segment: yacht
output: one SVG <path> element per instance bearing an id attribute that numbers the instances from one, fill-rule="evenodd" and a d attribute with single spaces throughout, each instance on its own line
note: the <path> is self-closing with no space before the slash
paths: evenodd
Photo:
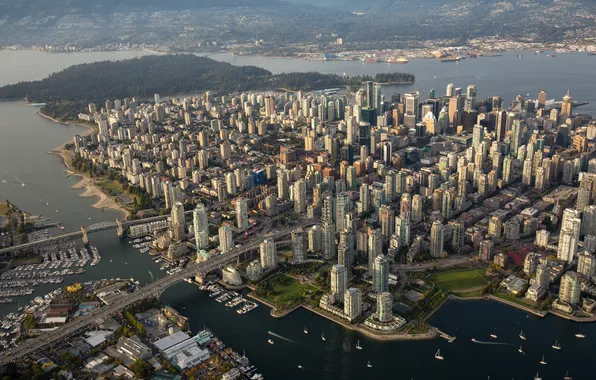
<path id="1" fill-rule="evenodd" d="M 519 335 L 520 339 L 525 340 L 526 340 L 526 339 L 525 335 L 523 331 L 521 331 Z"/>
<path id="2" fill-rule="evenodd" d="M 324 341 L 326 341 L 326 337 L 325 339 L 324 334 L 322 334 L 321 339 Z"/>
<path id="3" fill-rule="evenodd" d="M 371 368 L 372 366 L 371 362 L 369 361 L 368 360 L 367 367 Z"/>
<path id="4" fill-rule="evenodd" d="M 362 348 L 359 343 L 359 341 L 358 339 L 356 346 L 356 347 L 358 350 L 362 350 Z"/>
<path id="5" fill-rule="evenodd" d="M 305 333 L 303 334 L 308 334 L 308 330 L 306 326 L 305 325 L 303 332 Z"/>
<path id="6" fill-rule="evenodd" d="M 556 342 L 552 345 L 552 349 L 553 348 L 557 350 L 560 350 L 561 348 L 560 343 L 559 345 L 558 341 L 554 341 Z"/>
<path id="7" fill-rule="evenodd" d="M 545 356 L 543 355 L 541 360 L 540 363 L 541 364 L 546 365 L 547 363 L 545 360 Z"/>
<path id="8" fill-rule="evenodd" d="M 440 351 L 440 349 L 436 352 L 435 357 L 436 359 L 440 360 L 444 360 L 444 358 L 445 357 L 441 356 Z"/>
<path id="9" fill-rule="evenodd" d="M 274 344 L 274 341 L 272 339 L 268 339 L 268 343 L 270 344 Z"/>
<path id="10" fill-rule="evenodd" d="M 586 335 L 579 333 L 581 334 L 575 334 L 575 337 L 581 339 L 587 338 L 586 337 Z"/>

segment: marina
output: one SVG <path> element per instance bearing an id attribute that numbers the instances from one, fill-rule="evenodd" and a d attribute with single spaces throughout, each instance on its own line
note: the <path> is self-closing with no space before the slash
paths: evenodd
<path id="1" fill-rule="evenodd" d="M 215 298 L 215 302 L 221 303 L 226 302 L 225 305 L 228 308 L 235 308 L 242 304 L 240 308 L 236 309 L 236 313 L 242 315 L 247 313 L 253 310 L 259 306 L 256 302 L 248 300 L 238 293 L 234 291 L 227 291 L 218 285 L 214 284 L 215 285 L 200 285 L 199 287 L 201 290 L 208 291 L 210 297 Z"/>

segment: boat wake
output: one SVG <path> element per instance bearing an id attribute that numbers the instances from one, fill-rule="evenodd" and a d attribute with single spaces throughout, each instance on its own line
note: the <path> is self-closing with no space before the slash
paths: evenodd
<path id="1" fill-rule="evenodd" d="M 471 341 L 474 343 L 488 345 L 501 345 L 512 346 L 516 347 L 514 345 L 510 343 L 500 342 L 489 342 L 476 340 L 473 337 Z"/>
<path id="2" fill-rule="evenodd" d="M 286 341 L 292 343 L 296 344 L 300 344 L 300 343 L 284 337 L 271 331 L 268 331 L 268 334 L 274 336 L 278 338 Z"/>

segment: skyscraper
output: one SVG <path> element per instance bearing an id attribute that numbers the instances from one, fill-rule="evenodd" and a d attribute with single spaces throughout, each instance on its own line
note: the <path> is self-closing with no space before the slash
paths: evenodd
<path id="1" fill-rule="evenodd" d="M 443 252 L 444 242 L 444 226 L 438 221 L 434 221 L 431 226 L 430 241 L 430 253 L 431 257 L 436 258 L 441 257 Z"/>
<path id="2" fill-rule="evenodd" d="M 275 241 L 271 238 L 266 238 L 260 245 L 260 258 L 261 264 L 264 270 L 272 269 L 277 266 L 277 255 Z"/>
<path id="3" fill-rule="evenodd" d="M 294 183 L 294 211 L 297 213 L 303 213 L 306 208 L 306 182 L 302 179 L 301 179 Z"/>
<path id="4" fill-rule="evenodd" d="M 337 303 L 343 303 L 348 281 L 347 275 L 348 275 L 346 268 L 342 265 L 337 264 L 332 266 L 330 273 L 331 285 L 331 292 L 334 298 Z"/>
<path id="5" fill-rule="evenodd" d="M 362 312 L 362 293 L 359 289 L 355 288 L 350 288 L 345 291 L 344 300 L 344 313 L 346 317 L 350 322 L 361 316 Z"/>
<path id="6" fill-rule="evenodd" d="M 305 258 L 306 249 L 305 244 L 305 238 L 304 233 L 302 229 L 297 229 L 292 231 L 291 235 L 292 239 L 292 259 L 294 263 L 299 263 L 304 262 Z"/>
<path id="7" fill-rule="evenodd" d="M 579 304 L 580 298 L 581 289 L 580 285 L 580 278 L 576 272 L 568 271 L 562 276 L 561 280 L 561 284 L 559 292 L 559 299 L 571 305 L 575 305 Z"/>
<path id="8" fill-rule="evenodd" d="M 242 230 L 246 230 L 249 226 L 248 209 L 248 200 L 245 198 L 238 198 L 235 202 L 235 208 L 237 224 L 237 227 Z"/>
<path id="9" fill-rule="evenodd" d="M 372 288 L 375 293 L 380 293 L 388 291 L 388 284 L 389 264 L 383 255 L 380 255 L 375 258 L 373 266 L 372 275 Z"/>
<path id="10" fill-rule="evenodd" d="M 567 229 L 563 229 L 560 234 L 558 246 L 557 257 L 560 260 L 570 263 L 572 262 L 574 258 L 577 251 L 577 247 L 578 243 L 573 232 Z"/>
<path id="11" fill-rule="evenodd" d="M 184 207 L 181 202 L 176 202 L 172 207 L 171 215 L 172 225 L 172 234 L 173 240 L 179 242 L 185 239 L 185 226 Z"/>
<path id="12" fill-rule="evenodd" d="M 323 258 L 326 260 L 331 260 L 335 258 L 336 254 L 335 226 L 332 222 L 324 222 L 322 225 L 322 232 L 321 236 L 322 236 L 321 242 L 323 254 Z"/>
<path id="13" fill-rule="evenodd" d="M 219 241 L 220 245 L 219 246 L 220 250 L 222 253 L 226 253 L 228 251 L 233 248 L 233 236 L 231 228 L 228 226 L 223 226 L 218 229 Z"/>
<path id="14" fill-rule="evenodd" d="M 374 261 L 377 256 L 382 255 L 383 251 L 383 241 L 382 236 L 381 229 L 370 229 L 368 236 L 368 269 L 371 273 L 373 271 Z"/>
<path id="15" fill-rule="evenodd" d="M 376 316 L 379 321 L 383 323 L 390 322 L 393 318 L 392 316 L 393 298 L 390 292 L 385 292 L 377 295 L 377 309 Z"/>
<path id="16" fill-rule="evenodd" d="M 379 222 L 381 227 L 381 231 L 384 238 L 387 241 L 392 234 L 393 236 L 395 223 L 394 218 L 395 218 L 394 213 L 391 207 L 387 205 L 382 205 L 379 210 Z"/>
<path id="17" fill-rule="evenodd" d="M 422 197 L 418 194 L 417 194 L 412 197 L 412 204 L 411 217 L 412 221 L 416 222 L 420 222 L 423 218 L 423 214 L 422 209 L 423 201 Z"/>
<path id="18" fill-rule="evenodd" d="M 197 249 L 203 249 L 208 247 L 209 243 L 209 227 L 208 223 L 207 210 L 203 204 L 199 203 L 196 207 L 193 212 L 193 225 Z"/>

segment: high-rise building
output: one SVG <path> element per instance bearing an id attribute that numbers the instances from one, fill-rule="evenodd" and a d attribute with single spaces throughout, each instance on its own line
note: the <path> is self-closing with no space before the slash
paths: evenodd
<path id="1" fill-rule="evenodd" d="M 488 261 L 492 261 L 494 256 L 494 244 L 493 240 L 488 239 L 480 242 L 479 249 L 479 259 L 481 260 Z"/>
<path id="2" fill-rule="evenodd" d="M 288 175 L 288 171 L 284 169 L 279 169 L 277 172 L 277 182 L 278 198 L 281 200 L 288 199 L 289 197 L 289 188 Z"/>
<path id="3" fill-rule="evenodd" d="M 344 300 L 344 313 L 347 319 L 351 322 L 356 319 L 360 317 L 362 313 L 362 293 L 360 289 L 354 288 L 350 288 L 345 291 Z"/>
<path id="4" fill-rule="evenodd" d="M 457 250 L 463 247 L 465 240 L 465 229 L 463 223 L 458 221 L 450 221 L 449 224 L 451 226 L 452 234 L 452 247 Z"/>
<path id="5" fill-rule="evenodd" d="M 294 183 L 294 211 L 297 213 L 303 213 L 306 209 L 306 183 L 303 178 Z"/>
<path id="6" fill-rule="evenodd" d="M 379 222 L 381 227 L 381 231 L 384 238 L 387 241 L 392 234 L 393 236 L 395 223 L 394 218 L 395 218 L 394 213 L 391 207 L 387 205 L 382 205 L 379 210 Z"/>
<path id="7" fill-rule="evenodd" d="M 373 266 L 372 275 L 372 288 L 375 293 L 380 293 L 388 291 L 388 281 L 389 267 L 389 263 L 383 255 L 380 255 L 375 258 Z"/>
<path id="8" fill-rule="evenodd" d="M 332 266 L 330 273 L 331 287 L 331 292 L 334 299 L 336 303 L 343 303 L 344 301 L 345 292 L 347 288 L 348 278 L 348 274 L 346 268 L 342 265 L 337 264 Z"/>
<path id="9" fill-rule="evenodd" d="M 557 257 L 558 259 L 566 262 L 571 263 L 576 255 L 578 243 L 576 238 L 572 231 L 566 229 L 561 231 L 559 238 Z"/>
<path id="10" fill-rule="evenodd" d="M 418 193 L 412 197 L 412 202 L 411 217 L 412 221 L 417 222 L 418 222 L 422 221 L 423 217 L 423 209 L 422 211 L 423 202 L 422 195 L 421 197 Z"/>
<path id="11" fill-rule="evenodd" d="M 218 229 L 219 240 L 219 244 L 220 242 L 219 248 L 222 253 L 225 253 L 232 249 L 234 245 L 233 240 L 233 236 L 231 228 L 228 226 L 223 226 Z"/>
<path id="12" fill-rule="evenodd" d="M 321 232 L 321 246 L 323 254 L 323 258 L 326 260 L 331 260 L 335 258 L 336 254 L 335 226 L 332 222 L 323 222 Z"/>
<path id="13" fill-rule="evenodd" d="M 305 258 L 306 251 L 305 242 L 305 238 L 304 233 L 302 229 L 297 229 L 292 231 L 291 235 L 292 241 L 292 259 L 294 263 L 299 263 L 304 262 Z"/>
<path id="14" fill-rule="evenodd" d="M 381 229 L 370 229 L 368 235 L 368 270 L 372 273 L 375 258 L 383 253 L 383 241 L 382 236 Z"/>
<path id="15" fill-rule="evenodd" d="M 536 232 L 535 246 L 542 248 L 546 248 L 548 245 L 550 237 L 550 233 L 546 230 L 541 230 Z"/>
<path id="16" fill-rule="evenodd" d="M 350 211 L 352 203 L 349 197 L 349 193 L 345 192 L 341 192 L 337 194 L 335 205 L 335 215 L 336 231 L 342 231 L 344 228 L 345 218 L 346 212 Z"/>
<path id="17" fill-rule="evenodd" d="M 430 253 L 431 257 L 436 258 L 441 257 L 443 252 L 444 244 L 444 226 L 438 221 L 434 221 L 431 226 L 430 241 Z"/>
<path id="18" fill-rule="evenodd" d="M 547 93 L 545 90 L 541 90 L 538 95 L 538 109 L 544 109 L 547 99 Z"/>
<path id="19" fill-rule="evenodd" d="M 498 217 L 497 216 L 493 216 L 489 219 L 488 236 L 499 239 L 501 237 L 503 232 L 503 224 L 502 220 Z"/>
<path id="20" fill-rule="evenodd" d="M 569 94 L 569 90 L 566 95 L 563 97 L 563 101 L 561 105 L 561 109 L 560 118 L 563 120 L 572 116 L 572 109 L 573 107 L 572 98 Z"/>
<path id="21" fill-rule="evenodd" d="M 360 202 L 361 212 L 365 214 L 369 212 L 370 208 L 370 192 L 369 187 L 367 184 L 363 183 L 360 187 Z"/>
<path id="22" fill-rule="evenodd" d="M 580 299 L 581 289 L 580 277 L 576 272 L 568 271 L 562 276 L 561 280 L 561 284 L 559 292 L 559 299 L 563 302 L 567 303 L 571 305 L 575 305 L 579 304 Z"/>
<path id="23" fill-rule="evenodd" d="M 181 202 L 176 202 L 172 207 L 171 215 L 172 225 L 172 234 L 173 240 L 180 242 L 184 240 L 186 235 L 185 232 L 185 226 L 184 207 Z"/>
<path id="24" fill-rule="evenodd" d="M 379 321 L 383 323 L 390 322 L 393 318 L 392 314 L 393 302 L 393 298 L 390 292 L 385 292 L 377 295 L 377 309 L 376 316 Z"/>
<path id="25" fill-rule="evenodd" d="M 596 230 L 596 205 L 590 205 L 584 209 L 583 213 L 582 222 L 582 235 L 594 235 Z"/>
<path id="26" fill-rule="evenodd" d="M 198 250 L 206 248 L 209 246 L 209 226 L 206 207 L 202 204 L 199 203 L 196 207 L 193 212 L 193 225 L 196 245 Z"/>
<path id="27" fill-rule="evenodd" d="M 406 218 L 396 217 L 395 220 L 395 229 L 396 233 L 399 237 L 400 246 L 410 246 L 410 220 Z"/>
<path id="28" fill-rule="evenodd" d="M 272 269 L 277 266 L 277 254 L 275 242 L 272 238 L 267 238 L 262 242 L 260 244 L 260 258 L 261 264 L 264 270 Z"/>
<path id="29" fill-rule="evenodd" d="M 245 198 L 238 198 L 235 202 L 235 208 L 237 224 L 237 227 L 242 230 L 246 230 L 249 226 L 248 209 L 248 200 Z"/>
<path id="30" fill-rule="evenodd" d="M 593 253 L 586 251 L 582 251 L 578 256 L 578 261 L 577 272 L 591 279 L 593 277 L 596 275 L 596 258 Z"/>

